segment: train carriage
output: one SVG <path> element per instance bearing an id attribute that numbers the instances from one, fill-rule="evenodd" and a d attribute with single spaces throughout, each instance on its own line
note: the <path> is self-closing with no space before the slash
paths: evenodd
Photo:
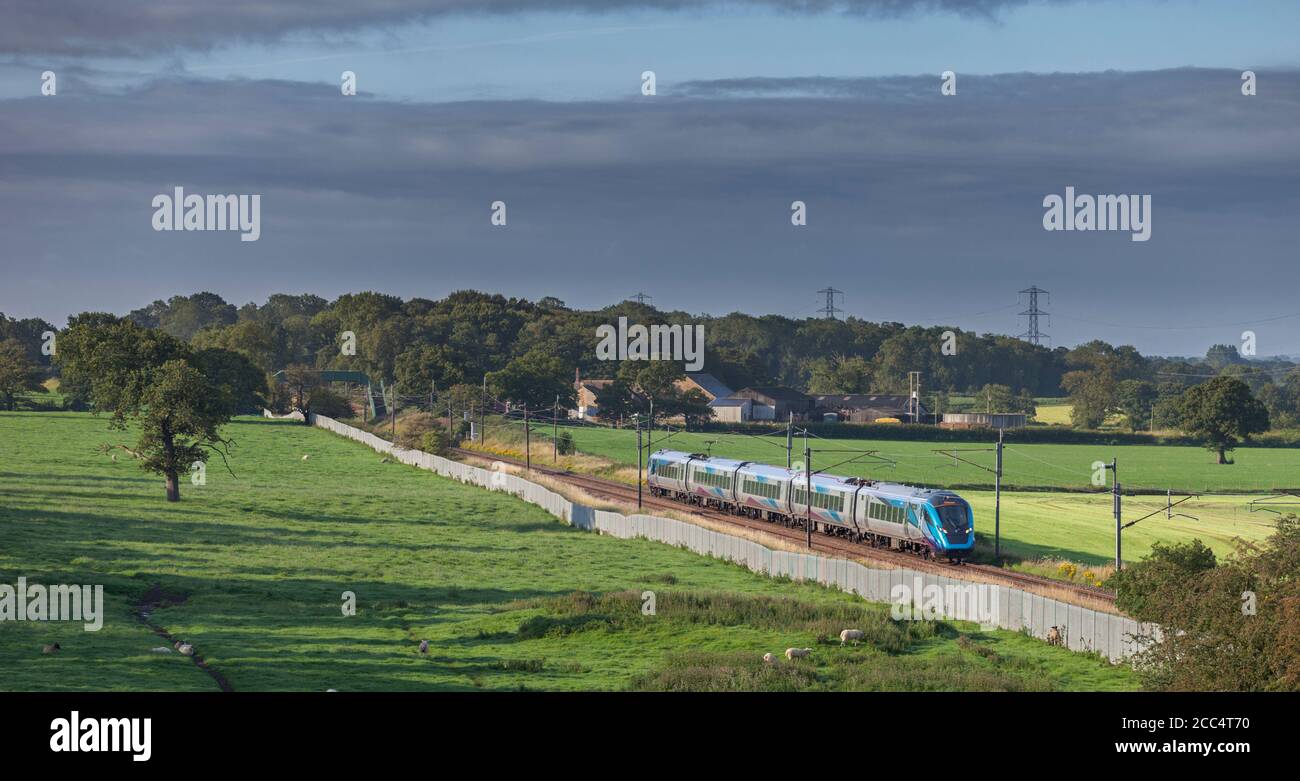
<path id="1" fill-rule="evenodd" d="M 736 502 L 743 514 L 758 518 L 766 517 L 770 520 L 778 520 L 777 516 L 785 517 L 788 513 L 788 499 L 791 470 L 762 464 L 748 463 L 738 470 L 735 491 Z"/>
<path id="2" fill-rule="evenodd" d="M 954 492 L 815 473 L 811 479 L 804 473 L 775 466 L 662 449 L 650 456 L 647 480 L 652 494 L 790 526 L 804 526 L 810 518 L 814 529 L 859 541 L 959 561 L 967 557 L 974 548 L 973 518 L 969 504 Z"/>
<path id="3" fill-rule="evenodd" d="M 811 502 L 808 489 L 809 478 L 801 472 L 792 473 L 789 494 L 788 511 L 792 517 L 806 518 L 810 517 L 816 522 L 846 529 L 856 529 L 853 507 L 858 485 L 843 478 L 827 475 L 814 474 L 811 478 Z"/>

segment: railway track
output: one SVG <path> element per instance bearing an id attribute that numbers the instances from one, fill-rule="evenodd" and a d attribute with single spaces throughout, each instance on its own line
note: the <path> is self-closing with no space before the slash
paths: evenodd
<path id="1" fill-rule="evenodd" d="M 833 535 L 817 532 L 812 535 L 812 550 L 870 562 L 882 563 L 959 578 L 1004 584 L 1058 599 L 1062 593 L 1076 597 L 1070 601 L 1090 607 L 1114 611 L 1114 595 L 1103 589 L 1064 582 L 1041 576 L 1013 571 L 986 564 L 943 564 L 908 553 L 855 543 Z M 643 492 L 642 507 L 669 510 L 703 517 L 715 522 L 746 529 L 780 539 L 799 548 L 809 549 L 806 530 L 694 505 L 685 504 L 651 495 L 648 490 Z M 637 488 L 618 482 L 559 469 L 533 465 L 533 471 L 582 490 L 595 497 L 635 505 L 637 500 Z M 456 457 L 501 462 L 519 467 L 527 467 L 523 460 L 452 447 L 449 452 Z"/>

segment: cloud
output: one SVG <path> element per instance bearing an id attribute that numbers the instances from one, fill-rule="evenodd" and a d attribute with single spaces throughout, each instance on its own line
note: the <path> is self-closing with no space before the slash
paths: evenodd
<path id="1" fill-rule="evenodd" d="M 512 14 L 551 11 L 599 14 L 644 10 L 675 11 L 715 7 L 733 10 L 751 9 L 803 14 L 837 13 L 872 16 L 899 16 L 922 11 L 991 17 L 1004 8 L 1027 5 L 1031 0 L 743 0 L 724 3 L 720 0 L 369 0 L 363 3 L 334 0 L 171 0 L 161 3 L 150 0 L 60 0 L 41 4 L 12 0 L 0 1 L 0 53 L 17 54 L 130 56 L 155 55 L 185 49 L 207 49 L 219 44 L 242 41 L 273 42 L 293 33 L 338 33 L 370 28 L 383 28 L 452 15 Z"/>
<path id="2" fill-rule="evenodd" d="M 1293 254 L 1300 165 L 1300 72 L 1261 70 L 1261 96 L 1242 98 L 1236 70 L 1183 69 L 1157 72 L 959 77 L 957 96 L 938 98 L 938 75 L 884 79 L 750 79 L 661 85 L 660 97 L 603 102 L 488 101 L 421 103 L 342 97 L 336 87 L 279 81 L 160 81 L 123 93 L 0 100 L 0 212 L 6 218 L 4 269 L 12 298 L 48 318 L 85 308 L 130 307 L 177 292 L 211 288 L 243 301 L 279 289 L 335 292 L 376 287 L 410 296 L 469 286 L 533 296 L 551 293 L 581 305 L 672 279 L 672 305 L 694 310 L 737 308 L 804 314 L 789 292 L 834 283 L 876 308 L 856 312 L 877 319 L 916 320 L 914 306 L 941 289 L 960 294 L 960 311 L 987 311 L 1030 282 L 1085 298 L 1076 314 L 1121 323 L 1168 305 L 1175 320 L 1186 320 L 1184 301 L 1214 289 L 1227 322 L 1287 310 L 1281 300 L 1300 283 Z M 1042 198 L 1068 185 L 1089 193 L 1151 193 L 1155 201 L 1154 240 L 1143 245 L 1115 236 L 1046 234 L 1041 228 Z M 262 240 L 244 245 L 220 235 L 156 234 L 149 227 L 151 197 L 179 185 L 198 193 L 262 193 Z M 495 233 L 488 223 L 489 203 L 500 198 L 509 204 L 510 228 Z M 809 228 L 791 234 L 788 209 L 795 198 L 809 203 Z M 75 281 L 52 285 L 50 273 Z"/>

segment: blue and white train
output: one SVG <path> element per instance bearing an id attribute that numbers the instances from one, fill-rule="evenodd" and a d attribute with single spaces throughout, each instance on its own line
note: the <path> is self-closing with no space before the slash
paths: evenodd
<path id="1" fill-rule="evenodd" d="M 810 520 L 815 530 L 878 546 L 916 552 L 926 557 L 942 557 L 957 563 L 965 559 L 974 548 L 973 516 L 969 503 L 951 491 L 921 488 L 860 478 L 815 474 L 810 479 L 803 472 L 769 465 L 661 449 L 650 456 L 647 482 L 653 495 L 801 528 Z M 811 502 L 807 486 L 811 482 Z"/>

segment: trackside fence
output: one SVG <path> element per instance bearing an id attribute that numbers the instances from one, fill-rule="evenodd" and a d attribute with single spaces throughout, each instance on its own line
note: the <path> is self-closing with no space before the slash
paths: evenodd
<path id="1" fill-rule="evenodd" d="M 372 434 L 321 415 L 311 415 L 311 424 L 361 443 L 400 462 L 483 488 L 508 493 L 542 508 L 572 526 L 624 539 L 643 538 L 687 549 L 698 554 L 738 563 L 757 573 L 832 586 L 874 602 L 891 602 L 891 591 L 900 584 L 910 589 L 972 585 L 967 581 L 903 568 L 877 569 L 847 559 L 772 549 L 756 542 L 675 519 L 641 514 L 626 515 L 582 505 L 542 486 L 503 471 L 480 468 L 416 450 L 403 448 Z M 1096 652 L 1113 661 L 1121 661 L 1139 650 L 1140 638 L 1155 628 L 1126 617 L 1070 604 L 1008 586 L 980 584 L 997 592 L 987 603 L 996 603 L 998 628 L 1025 632 L 1044 641 L 1054 633 L 1071 651 Z M 946 619 L 978 621 L 974 606 L 967 600 L 950 600 L 942 613 Z"/>

